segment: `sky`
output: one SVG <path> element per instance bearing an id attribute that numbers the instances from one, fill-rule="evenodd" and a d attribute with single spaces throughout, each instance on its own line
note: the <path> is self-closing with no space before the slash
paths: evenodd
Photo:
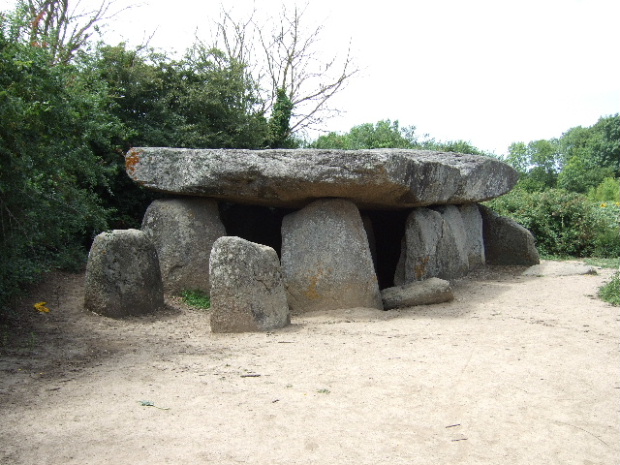
<path id="1" fill-rule="evenodd" d="M 355 125 L 387 119 L 398 120 L 401 126 L 416 126 L 418 135 L 428 134 L 439 141 L 464 140 L 485 151 L 505 154 L 510 143 L 558 137 L 572 127 L 594 125 L 599 118 L 620 112 L 620 61 L 618 57 L 617 21 L 620 16 L 620 2 L 616 0 L 384 0 L 377 2 L 309 0 L 304 18 L 308 30 L 323 26 L 316 50 L 317 56 L 327 59 L 336 54 L 343 55 L 351 43 L 351 54 L 359 72 L 350 79 L 348 86 L 332 99 L 331 106 L 341 110 L 341 114 L 326 121 L 321 130 L 345 132 Z M 282 4 L 292 8 L 293 0 L 230 0 L 198 2 L 191 0 L 116 0 L 111 10 L 122 10 L 106 25 L 104 39 L 111 45 L 125 40 L 129 45 L 139 45 L 151 36 L 150 45 L 168 51 L 182 52 L 193 43 L 195 38 L 208 39 L 223 6 L 236 18 L 246 18 L 254 8 L 258 19 L 268 25 L 276 21 Z M 99 0 L 81 0 L 80 7 L 84 8 Z M 0 0 L 7 5 L 15 0 Z"/>

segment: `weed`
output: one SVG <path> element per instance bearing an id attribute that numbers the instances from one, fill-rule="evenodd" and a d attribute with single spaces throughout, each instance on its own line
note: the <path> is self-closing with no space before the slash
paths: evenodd
<path id="1" fill-rule="evenodd" d="M 612 277 L 611 281 L 599 289 L 599 297 L 603 300 L 607 302 L 614 306 L 620 306 L 620 272 L 616 272 Z"/>
<path id="2" fill-rule="evenodd" d="M 182 293 L 183 302 L 190 306 L 202 309 L 209 309 L 211 305 L 210 302 L 210 296 L 206 292 L 199 290 L 184 290 Z"/>
<path id="3" fill-rule="evenodd" d="M 324 389 L 320 389 L 316 392 L 323 394 L 329 394 L 332 392 L 328 389 L 322 388 Z"/>

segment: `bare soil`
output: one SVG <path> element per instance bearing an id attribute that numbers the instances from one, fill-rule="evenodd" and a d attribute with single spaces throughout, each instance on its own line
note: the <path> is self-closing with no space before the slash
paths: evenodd
<path id="1" fill-rule="evenodd" d="M 611 276 L 611 270 L 598 270 L 598 275 L 522 276 L 523 268 L 485 268 L 454 284 L 455 302 L 383 312 L 367 309 L 320 312 L 293 318 L 291 326 L 271 333 L 211 334 L 208 312 L 190 308 L 171 298 L 165 311 L 150 316 L 123 320 L 109 319 L 83 311 L 83 275 L 54 273 L 14 307 L 16 318 L 0 326 L 0 465 L 38 464 L 287 464 L 620 464 L 620 309 L 598 300 L 596 291 Z M 51 313 L 39 313 L 32 304 L 47 300 Z"/>

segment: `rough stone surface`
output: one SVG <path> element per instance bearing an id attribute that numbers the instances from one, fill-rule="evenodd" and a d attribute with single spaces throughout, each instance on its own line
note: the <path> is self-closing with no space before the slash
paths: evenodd
<path id="1" fill-rule="evenodd" d="M 437 277 L 439 272 L 438 253 L 437 248 L 442 236 L 444 220 L 439 212 L 428 208 L 419 208 L 412 211 L 407 219 L 405 235 L 405 246 L 403 250 L 405 267 L 404 283 L 410 283 L 414 281 L 419 281 L 433 277 Z M 402 282 L 395 277 L 395 282 Z"/>
<path id="2" fill-rule="evenodd" d="M 282 228 L 282 269 L 292 313 L 359 307 L 365 307 L 382 309 L 382 302 L 366 235 L 359 212 L 354 204 L 346 200 L 334 199 L 316 201 L 299 211 L 288 215 L 284 218 Z"/>
<path id="3" fill-rule="evenodd" d="M 487 207 L 481 205 L 479 206 L 483 221 L 484 240 L 485 248 L 486 263 L 493 265 L 522 265 L 529 266 L 539 264 L 540 260 L 533 235 L 526 229 L 510 218 L 502 217 Z"/>
<path id="4" fill-rule="evenodd" d="M 218 238 L 227 235 L 219 216 L 217 203 L 213 200 L 196 198 L 154 200 L 148 208 L 142 221 L 142 230 L 153 243 L 157 249 L 164 288 L 167 293 L 178 294 L 184 290 L 200 290 L 209 293 L 210 289 L 209 272 L 209 258 L 213 244 Z"/>
<path id="5" fill-rule="evenodd" d="M 442 214 L 442 234 L 437 247 L 437 264 L 438 268 L 436 276 L 443 279 L 454 279 L 466 276 L 469 270 L 468 252 L 467 248 L 468 236 L 459 209 L 454 204 L 436 208 Z"/>
<path id="6" fill-rule="evenodd" d="M 405 279 L 406 273 L 405 269 L 406 265 L 407 252 L 406 237 L 406 233 L 402 239 L 400 245 L 400 255 L 396 267 L 393 281 L 395 286 L 400 286 L 406 283 Z"/>
<path id="7" fill-rule="evenodd" d="M 485 264 L 485 256 L 483 234 L 483 224 L 481 215 L 477 204 L 466 204 L 458 207 L 461 215 L 467 236 L 467 244 L 466 246 L 470 270 Z"/>
<path id="8" fill-rule="evenodd" d="M 459 204 L 483 201 L 502 195 L 514 187 L 518 178 L 517 172 L 509 165 L 489 157 L 440 152 L 394 149 L 345 151 L 331 150 L 244 150 L 153 148 L 133 148 L 126 154 L 126 169 L 129 176 L 143 186 L 159 191 L 178 194 L 201 196 L 241 203 L 281 207 L 301 207 L 316 199 L 325 198 L 342 198 L 351 200 L 362 208 L 408 208 L 438 204 Z"/>
<path id="9" fill-rule="evenodd" d="M 445 302 L 453 300 L 454 296 L 449 282 L 438 278 L 430 278 L 423 281 L 419 281 L 404 285 L 384 289 L 381 293 L 385 310 L 396 308 L 439 303 Z"/>
<path id="10" fill-rule="evenodd" d="M 164 294 L 156 249 L 143 232 L 133 229 L 128 230 L 116 230 L 99 234 L 93 242 L 88 259 L 85 282 L 85 297 L 84 304 L 86 309 L 101 315 L 115 318 L 145 314 L 155 311 L 164 305 Z"/>
<path id="11" fill-rule="evenodd" d="M 212 308 L 211 323 L 211 331 L 220 333 L 239 332 L 266 331 L 283 327 L 290 323 L 290 315 L 279 260 L 274 249 L 233 236 L 219 238 L 214 244 L 210 259 L 211 291 L 211 304 Z"/>

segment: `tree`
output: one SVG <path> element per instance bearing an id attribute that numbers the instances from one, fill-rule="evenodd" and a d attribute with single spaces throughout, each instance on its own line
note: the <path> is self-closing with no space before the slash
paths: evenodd
<path id="1" fill-rule="evenodd" d="M 560 142 L 563 158 L 563 168 L 558 180 L 558 186 L 575 192 L 585 193 L 599 185 L 607 177 L 620 177 L 620 115 L 616 115 L 600 118 L 596 124 L 589 128 L 577 127 L 571 129 L 562 135 Z"/>
<path id="2" fill-rule="evenodd" d="M 110 14 L 111 1 L 102 0 L 96 8 L 87 11 L 71 8 L 69 0 L 19 0 L 11 22 L 14 29 L 14 38 L 35 47 L 40 47 L 48 50 L 48 58 L 52 64 L 68 63 L 75 57 L 76 53 L 84 47 L 94 33 L 98 31 L 99 24 L 111 18 L 116 14 Z M 80 7 L 77 1 L 75 7 Z"/>
<path id="3" fill-rule="evenodd" d="M 51 50 L 10 39 L 13 25 L 9 20 L 0 19 L 0 133 L 0 306 L 24 283 L 35 280 L 41 272 L 52 266 L 77 264 L 94 234 L 106 227 L 109 213 L 95 192 L 98 187 L 106 185 L 106 166 L 96 152 L 96 147 L 114 150 L 110 143 L 114 135 L 122 132 L 122 125 L 107 110 L 110 104 L 104 84 L 83 79 L 75 66 L 61 64 L 50 66 Z"/>
<path id="4" fill-rule="evenodd" d="M 248 66 L 248 71 L 263 93 L 262 100 L 266 102 L 265 113 L 273 115 L 279 99 L 283 102 L 283 97 L 278 94 L 284 91 L 292 106 L 289 122 L 286 132 L 286 138 L 307 128 L 316 127 L 336 111 L 328 107 L 329 100 L 344 88 L 351 77 L 357 73 L 348 48 L 344 57 L 333 56 L 325 60 L 321 59 L 318 48 L 323 26 L 318 26 L 307 31 L 304 26 L 307 5 L 303 10 L 295 6 L 292 10 L 283 5 L 280 14 L 279 20 L 271 22 L 274 26 L 270 28 L 255 19 L 255 13 L 246 21 L 235 20 L 229 12 L 224 11 L 220 20 L 216 24 L 216 34 L 214 38 L 214 47 L 223 50 L 227 55 Z M 280 122 L 283 114 L 279 114 Z"/>
<path id="5" fill-rule="evenodd" d="M 510 145 L 508 154 L 505 161 L 515 168 L 521 175 L 519 183 L 520 187 L 530 192 L 541 191 L 555 187 L 557 183 L 558 174 L 561 168 L 562 155 L 560 149 L 559 140 L 553 139 L 551 140 L 544 140 L 532 141 L 527 144 L 520 142 L 514 143 Z"/>
<path id="6" fill-rule="evenodd" d="M 348 133 L 341 135 L 332 132 L 326 135 L 320 136 L 316 141 L 311 144 L 312 148 L 355 149 L 398 148 L 418 148 L 419 146 L 415 133 L 415 126 L 401 128 L 398 121 L 382 120 L 374 124 L 368 123 L 353 127 Z"/>

